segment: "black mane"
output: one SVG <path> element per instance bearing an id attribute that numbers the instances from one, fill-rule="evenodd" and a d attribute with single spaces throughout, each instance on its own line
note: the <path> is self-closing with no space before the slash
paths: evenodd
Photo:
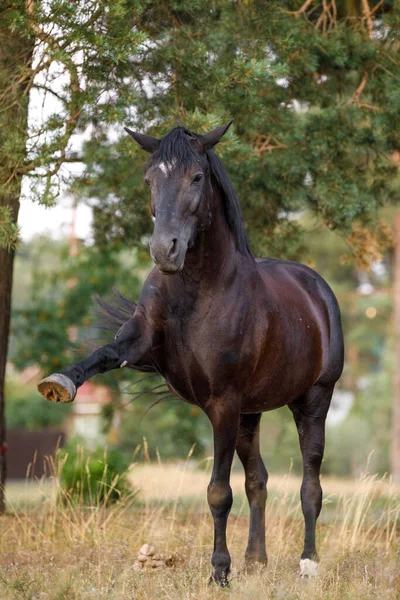
<path id="1" fill-rule="evenodd" d="M 236 243 L 237 249 L 240 253 L 253 259 L 253 256 L 250 248 L 238 197 L 225 169 L 220 159 L 212 150 L 208 150 L 206 153 L 211 172 L 215 179 L 220 189 L 224 204 L 224 211 L 228 224 L 236 239 Z"/>
<path id="2" fill-rule="evenodd" d="M 253 258 L 250 248 L 241 210 L 238 198 L 231 182 L 220 159 L 212 150 L 208 150 L 205 154 L 209 165 L 210 171 L 220 189 L 221 195 L 223 200 L 225 216 L 228 224 L 235 237 L 237 250 L 243 255 Z M 159 147 L 151 156 L 149 160 L 149 166 L 163 162 L 170 163 L 175 162 L 177 166 L 187 171 L 193 164 L 199 162 L 199 153 L 195 151 L 189 141 L 191 138 L 195 139 L 201 136 L 182 127 L 176 127 L 162 139 Z"/>

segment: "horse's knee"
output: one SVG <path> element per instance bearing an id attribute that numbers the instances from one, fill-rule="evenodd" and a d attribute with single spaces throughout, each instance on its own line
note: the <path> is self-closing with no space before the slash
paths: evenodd
<path id="1" fill-rule="evenodd" d="M 265 501 L 267 496 L 267 490 L 268 474 L 263 464 L 262 467 L 258 472 L 251 474 L 247 474 L 245 485 L 245 489 L 247 497 L 250 503 L 254 501 Z"/>
<path id="2" fill-rule="evenodd" d="M 304 469 L 308 472 L 312 474 L 319 473 L 324 453 L 324 448 L 325 444 L 321 441 L 322 442 L 314 442 L 314 444 L 307 448 L 307 452 L 304 453 Z"/>
<path id="3" fill-rule="evenodd" d="M 247 482 L 246 480 L 245 487 L 246 495 L 249 502 L 250 506 L 254 504 L 261 506 L 265 504 L 267 497 L 266 480 L 259 480 L 257 481 L 253 481 Z"/>
<path id="4" fill-rule="evenodd" d="M 207 492 L 208 503 L 214 516 L 225 516 L 230 511 L 233 501 L 232 490 L 228 482 L 220 482 L 214 481 L 209 484 Z"/>

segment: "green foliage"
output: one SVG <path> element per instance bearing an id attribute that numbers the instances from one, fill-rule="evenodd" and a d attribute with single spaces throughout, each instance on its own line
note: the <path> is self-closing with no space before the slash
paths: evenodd
<path id="1" fill-rule="evenodd" d="M 106 505 L 120 500 L 122 496 L 128 495 L 131 490 L 127 477 L 127 471 L 129 464 L 122 453 L 115 447 L 98 447 L 92 451 L 87 450 L 79 439 L 71 439 L 67 445 L 61 449 L 59 454 L 60 464 L 60 481 L 63 492 L 63 498 L 70 502 L 83 504 L 91 506 Z"/>
<path id="2" fill-rule="evenodd" d="M 343 476 L 359 476 L 360 472 L 366 472 L 369 466 L 371 471 L 375 472 L 371 465 L 367 465 L 368 457 L 372 450 L 370 443 L 370 423 L 362 415 L 351 414 L 341 423 L 334 427 L 327 429 L 326 440 L 327 451 L 325 455 L 323 468 L 325 473 Z"/>
<path id="3" fill-rule="evenodd" d="M 155 459 L 157 450 L 162 459 L 180 458 L 185 459 L 194 444 L 193 457 L 202 457 L 207 443 L 210 444 L 211 428 L 206 416 L 199 408 L 187 405 L 179 399 L 172 399 L 163 405 L 153 408 L 144 416 L 150 401 L 138 403 L 133 409 L 127 409 L 121 424 L 119 446 L 127 453 L 131 453 L 139 444 L 143 444 L 143 437 L 146 438 L 151 456 Z"/>
<path id="4" fill-rule="evenodd" d="M 8 250 L 14 249 L 17 243 L 18 239 L 19 230 L 17 224 L 13 222 L 11 208 L 8 206 L 0 206 L 0 247 L 4 247 Z"/>
<path id="5" fill-rule="evenodd" d="M 161 136 L 179 122 L 200 133 L 233 117 L 235 125 L 217 148 L 239 193 L 252 245 L 256 253 L 298 259 L 305 250 L 304 231 L 300 224 L 288 219 L 289 213 L 307 207 L 326 227 L 346 235 L 356 254 L 364 257 L 367 253 L 361 232 L 366 227 L 383 248 L 390 241 L 377 224 L 378 209 L 385 205 L 399 201 L 398 166 L 392 156 L 400 146 L 399 131 L 392 125 L 400 120 L 400 65 L 398 60 L 400 13 L 395 3 L 386 2 L 375 10 L 373 24 L 377 35 L 371 36 L 362 9 L 353 11 L 348 3 L 336 1 L 337 14 L 332 16 L 322 3 L 314 2 L 303 14 L 293 14 L 301 3 L 289 1 L 235 3 L 223 0 L 211 5 L 207 2 L 164 2 L 162 7 L 151 1 L 138 19 L 138 26 L 149 34 L 153 43 L 144 45 L 126 66 L 134 71 L 140 64 L 141 84 L 137 84 L 136 111 L 126 115 L 128 126 L 142 131 L 150 128 L 150 134 Z M 145 160 L 144 155 L 124 133 L 115 143 L 108 140 L 107 129 L 99 125 L 96 135 L 84 147 L 85 174 L 80 182 L 80 195 L 94 199 L 96 243 L 117 239 L 129 244 L 140 244 L 142 236 L 151 232 L 148 191 L 143 184 L 140 166 Z"/>
<path id="6" fill-rule="evenodd" d="M 298 474 L 302 474 L 302 462 L 296 426 L 291 413 L 287 406 L 281 409 L 269 412 L 264 414 L 261 421 L 260 445 L 261 449 L 261 453 L 267 469 L 271 473 L 287 473 L 291 469 Z"/>
<path id="7" fill-rule="evenodd" d="M 44 401 L 39 395 L 36 389 L 22 384 L 15 379 L 8 379 L 6 382 L 6 393 L 7 397 L 6 412 L 6 418 L 7 424 L 10 429 L 19 428 L 33 431 L 48 428 L 61 428 L 71 412 L 71 405 L 54 404 Z"/>
<path id="8" fill-rule="evenodd" d="M 112 2 L 90 0 L 71 2 L 51 0 L 47 2 L 26 3 L 19 1 L 1 9 L 1 22 L 0 35 L 5 46 L 11 36 L 17 45 L 20 39 L 25 41 L 25 53 L 18 56 L 18 65 L 5 51 L 0 76 L 0 86 L 2 101 L 0 128 L 4 134 L 2 150 L 7 159 L 8 173 L 19 176 L 30 174 L 31 193 L 43 203 L 50 205 L 56 201 L 61 181 L 69 177 L 59 169 L 65 160 L 72 161 L 76 158 L 69 150 L 70 138 L 76 130 L 82 131 L 87 125 L 100 121 L 109 125 L 123 120 L 124 111 L 135 103 L 136 91 L 131 79 L 134 73 L 126 68 L 137 48 L 146 41 L 147 35 L 136 25 L 146 3 L 134 0 L 116 0 Z M 25 87 L 32 92 L 37 103 L 46 105 L 46 109 L 30 121 L 28 136 L 26 117 L 27 97 Z M 18 177 L 3 176 L 0 162 L 0 196 L 6 197 Z M 19 110 L 20 127 L 16 129 L 16 114 Z M 34 68 L 30 69 L 34 45 Z M 118 95 L 113 93 L 118 88 Z"/>
<path id="9" fill-rule="evenodd" d="M 111 424 L 115 418 L 115 409 L 119 413 L 120 423 L 118 434 L 118 445 L 124 452 L 127 457 L 131 457 L 139 446 L 154 459 L 158 452 L 162 459 L 176 458 L 185 459 L 193 445 L 193 457 L 202 457 L 211 440 L 211 427 L 205 414 L 196 406 L 189 405 L 170 394 L 161 377 L 131 373 L 121 386 L 120 404 L 106 405 L 103 410 L 103 414 L 106 418 L 110 428 Z M 151 408 L 153 403 L 158 403 Z"/>

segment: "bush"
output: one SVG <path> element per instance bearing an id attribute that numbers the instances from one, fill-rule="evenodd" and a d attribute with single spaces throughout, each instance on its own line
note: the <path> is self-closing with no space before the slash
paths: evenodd
<path id="1" fill-rule="evenodd" d="M 93 451 L 87 450 L 77 439 L 73 439 L 59 452 L 60 464 L 60 482 L 65 500 L 91 506 L 106 505 L 120 500 L 122 496 L 127 496 L 133 493 L 127 478 L 128 464 L 120 450 L 114 447 L 98 447 Z"/>

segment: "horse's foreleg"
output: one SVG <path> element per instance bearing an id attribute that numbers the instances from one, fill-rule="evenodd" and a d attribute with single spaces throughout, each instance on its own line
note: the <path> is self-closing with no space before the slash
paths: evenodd
<path id="1" fill-rule="evenodd" d="M 268 475 L 260 454 L 259 445 L 259 427 L 261 418 L 261 414 L 249 414 L 241 416 L 239 432 L 236 445 L 236 449 L 245 471 L 245 488 L 250 508 L 250 525 L 248 543 L 245 555 L 246 565 L 250 565 L 256 563 L 267 564 L 267 557 L 265 545 L 265 508 L 267 496 L 266 484 L 267 484 Z"/>
<path id="2" fill-rule="evenodd" d="M 55 373 L 41 380 L 38 384 L 38 391 L 47 399 L 54 402 L 70 402 L 74 400 L 77 388 L 90 378 L 97 374 L 106 372 L 129 364 L 134 365 L 136 357 L 141 354 L 142 339 L 140 335 L 140 322 L 136 319 L 130 319 L 122 331 L 113 342 L 102 347 L 97 350 L 87 358 L 76 363 L 60 373 Z"/>
<path id="3" fill-rule="evenodd" d="M 305 530 L 304 547 L 300 562 L 301 577 L 313 577 L 317 575 L 318 561 L 315 538 L 316 522 L 320 513 L 322 504 L 322 489 L 320 483 L 320 469 L 323 457 L 325 444 L 325 421 L 333 390 L 332 386 L 328 388 L 320 385 L 315 385 L 306 395 L 290 405 L 298 431 L 303 460 L 303 479 L 301 489 L 301 501 L 305 524 Z"/>
<path id="4" fill-rule="evenodd" d="M 239 425 L 240 413 L 234 406 L 212 401 L 212 408 L 207 413 L 213 426 L 214 442 L 214 464 L 211 478 L 208 488 L 208 501 L 214 522 L 214 548 L 212 558 L 213 573 L 211 579 L 217 581 L 222 587 L 227 586 L 231 560 L 226 541 L 226 534 L 227 520 L 232 504 L 232 491 L 230 485 L 230 476 L 232 461 L 234 453 Z"/>
<path id="5" fill-rule="evenodd" d="M 105 372 L 122 366 L 125 359 L 125 352 L 116 341 L 97 350 L 87 358 L 72 365 L 61 373 L 55 373 L 41 380 L 38 384 L 38 391 L 47 399 L 54 402 L 70 402 L 74 400 L 76 394 L 77 388 L 90 378 L 97 374 Z"/>

